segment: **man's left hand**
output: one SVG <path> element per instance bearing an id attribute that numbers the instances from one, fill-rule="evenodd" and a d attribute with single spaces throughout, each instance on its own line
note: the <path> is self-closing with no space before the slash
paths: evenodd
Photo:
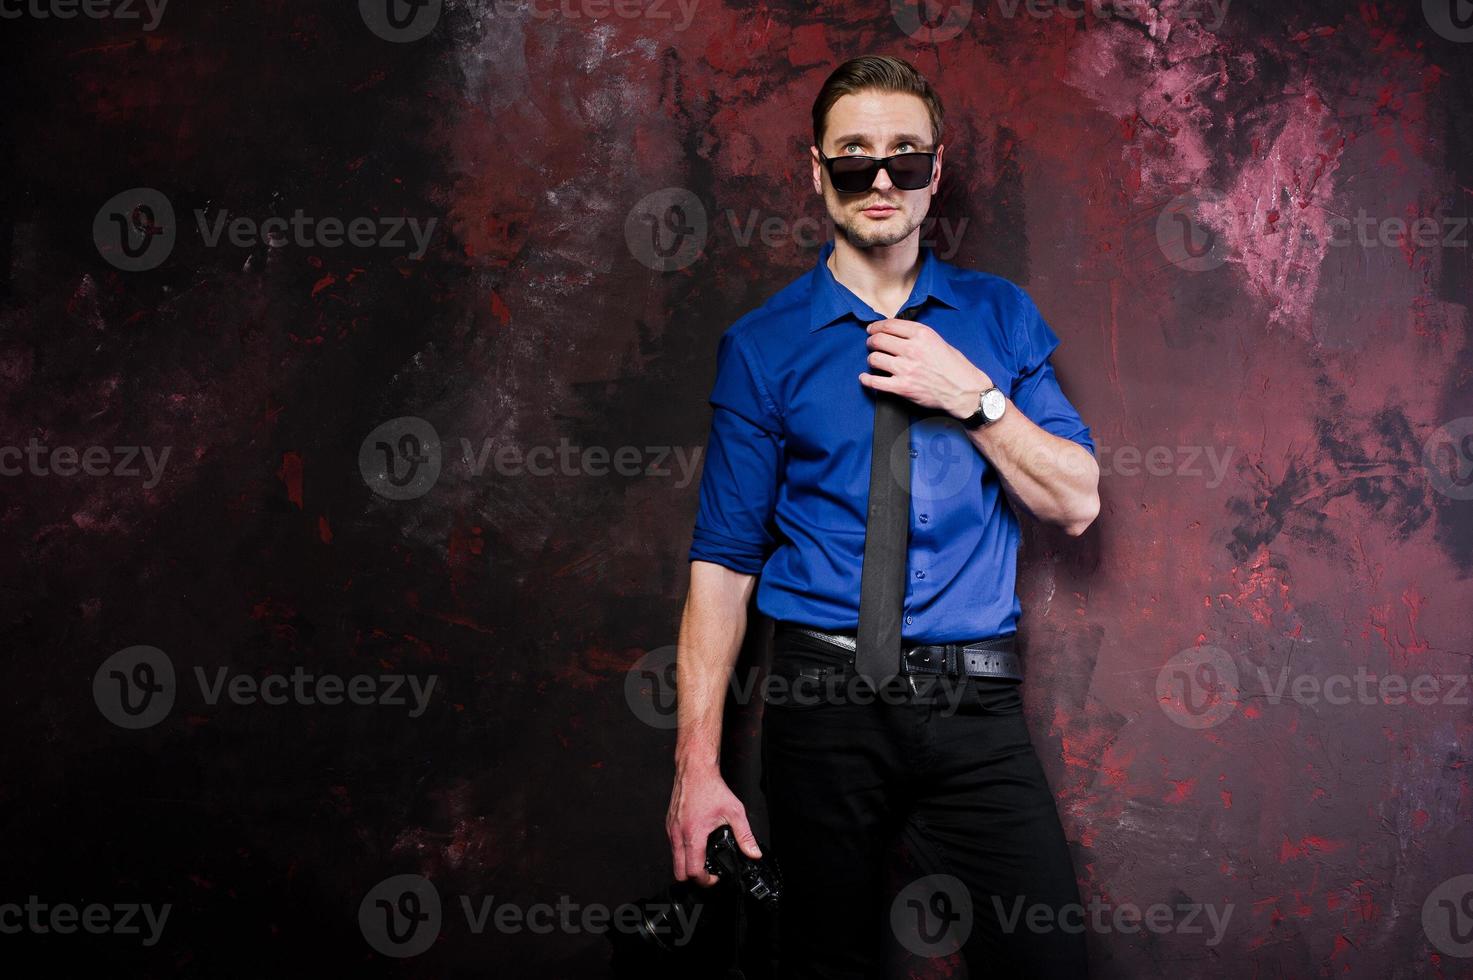
<path id="1" fill-rule="evenodd" d="M 991 379 L 929 326 L 915 321 L 891 318 L 874 321 L 867 326 L 868 363 L 871 368 L 889 372 L 889 376 L 869 373 L 859 375 L 860 382 L 871 389 L 893 393 L 923 407 L 943 411 L 961 420 L 977 411 L 979 393 L 993 386 Z"/>

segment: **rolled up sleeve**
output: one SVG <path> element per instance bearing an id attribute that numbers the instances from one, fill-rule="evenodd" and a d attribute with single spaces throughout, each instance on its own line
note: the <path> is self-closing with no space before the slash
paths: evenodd
<path id="1" fill-rule="evenodd" d="M 716 381 L 709 399 L 713 412 L 699 492 L 699 501 L 689 558 L 716 563 L 746 574 L 758 574 L 775 546 L 772 518 L 777 496 L 783 449 L 782 420 L 750 350 L 739 334 L 729 330 L 720 338 Z"/>
<path id="2" fill-rule="evenodd" d="M 1017 361 L 1015 379 L 1010 398 L 1028 419 L 1052 434 L 1078 443 L 1094 455 L 1095 449 L 1089 428 L 1059 386 L 1050 359 L 1060 342 L 1030 297 L 1020 288 L 1018 292 L 1019 307 L 1014 322 L 1013 347 Z"/>

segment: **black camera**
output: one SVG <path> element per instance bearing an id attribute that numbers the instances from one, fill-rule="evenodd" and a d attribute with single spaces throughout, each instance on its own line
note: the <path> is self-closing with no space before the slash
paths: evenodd
<path id="1" fill-rule="evenodd" d="M 712 832 L 707 841 L 705 868 L 719 880 L 709 888 L 688 881 L 673 883 L 656 896 L 636 903 L 641 913 L 636 931 L 610 930 L 608 937 L 613 947 L 613 977 L 649 980 L 708 978 L 727 980 L 767 980 L 775 975 L 777 912 L 783 889 L 780 869 L 773 858 L 753 859 L 741 852 L 730 826 L 723 825 Z"/>

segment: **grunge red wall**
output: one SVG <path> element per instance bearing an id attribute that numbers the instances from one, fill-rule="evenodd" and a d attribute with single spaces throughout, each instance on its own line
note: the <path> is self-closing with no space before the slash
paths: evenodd
<path id="1" fill-rule="evenodd" d="M 913 61 L 942 91 L 950 130 L 931 238 L 949 259 L 1025 285 L 1063 341 L 1055 366 L 1101 447 L 1103 514 L 1082 540 L 1029 530 L 1022 565 L 1030 724 L 1057 796 L 1087 901 L 1106 908 L 1212 907 L 1226 928 L 1132 928 L 1107 914 L 1087 940 L 1098 977 L 1473 977 L 1473 690 L 1473 351 L 1469 344 L 1473 175 L 1473 30 L 1457 2 L 1097 5 L 837 3 L 432 3 L 423 38 L 393 37 L 371 4 L 266 1 L 169 6 L 151 30 L 121 18 L 10 18 L 0 268 L 0 445 L 170 449 L 159 478 L 18 469 L 4 477 L 3 538 L 9 737 L 0 789 L 7 842 L 0 901 L 154 901 L 174 908 L 157 946 L 98 936 L 22 936 L 59 963 L 96 956 L 124 975 L 599 976 L 606 948 L 599 934 L 473 933 L 459 901 L 623 903 L 655 890 L 670 872 L 663 831 L 673 737 L 638 672 L 675 643 L 718 335 L 813 262 L 824 214 L 808 183 L 809 107 L 822 80 L 845 57 L 888 52 Z M 428 707 L 209 702 L 195 670 L 259 678 L 300 669 L 339 676 L 434 675 Z M 358 910 L 377 884 L 402 873 L 428 878 L 445 906 L 437 942 L 414 957 L 384 956 L 364 940 Z M 139 645 L 163 651 L 179 678 L 173 710 L 141 731 L 110 720 L 91 686 L 107 658 Z M 150 268 L 126 268 L 107 220 L 142 187 L 163 196 L 176 225 Z M 373 243 L 331 245 L 320 231 L 210 237 L 237 216 L 252 230 L 297 213 L 371 221 Z M 749 766 L 754 719 L 737 714 L 731 763 Z M 413 219 L 428 237 L 394 244 L 385 221 Z M 374 477 L 382 451 L 406 485 Z"/>

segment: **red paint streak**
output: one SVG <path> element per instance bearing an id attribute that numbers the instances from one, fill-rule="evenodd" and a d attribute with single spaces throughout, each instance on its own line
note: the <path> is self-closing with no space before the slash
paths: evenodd
<path id="1" fill-rule="evenodd" d="M 300 454 L 290 451 L 283 454 L 281 466 L 275 474 L 286 487 L 289 499 L 297 505 L 299 509 L 303 508 L 303 460 Z"/>
<path id="2" fill-rule="evenodd" d="M 1311 851 L 1317 853 L 1333 853 L 1341 849 L 1346 845 L 1342 842 L 1334 841 L 1321 837 L 1312 835 L 1301 838 L 1297 845 L 1285 837 L 1280 847 L 1279 860 L 1283 863 L 1307 856 Z"/>
<path id="3" fill-rule="evenodd" d="M 1195 777 L 1181 780 L 1169 780 L 1173 786 L 1173 790 L 1166 795 L 1164 802 L 1168 804 L 1177 804 L 1185 802 L 1193 795 L 1197 781 Z"/>
<path id="4" fill-rule="evenodd" d="M 324 516 L 320 516 L 318 520 L 318 531 L 321 541 L 326 544 L 332 544 L 333 536 L 328 519 Z"/>
<path id="5" fill-rule="evenodd" d="M 494 291 L 491 294 L 490 306 L 492 314 L 501 326 L 505 327 L 509 324 L 511 317 L 509 309 L 499 294 Z"/>
<path id="6" fill-rule="evenodd" d="M 297 609 L 290 604 L 272 597 L 268 597 L 255 604 L 248 615 L 259 621 L 268 619 L 287 620 L 294 618 L 297 614 Z"/>

